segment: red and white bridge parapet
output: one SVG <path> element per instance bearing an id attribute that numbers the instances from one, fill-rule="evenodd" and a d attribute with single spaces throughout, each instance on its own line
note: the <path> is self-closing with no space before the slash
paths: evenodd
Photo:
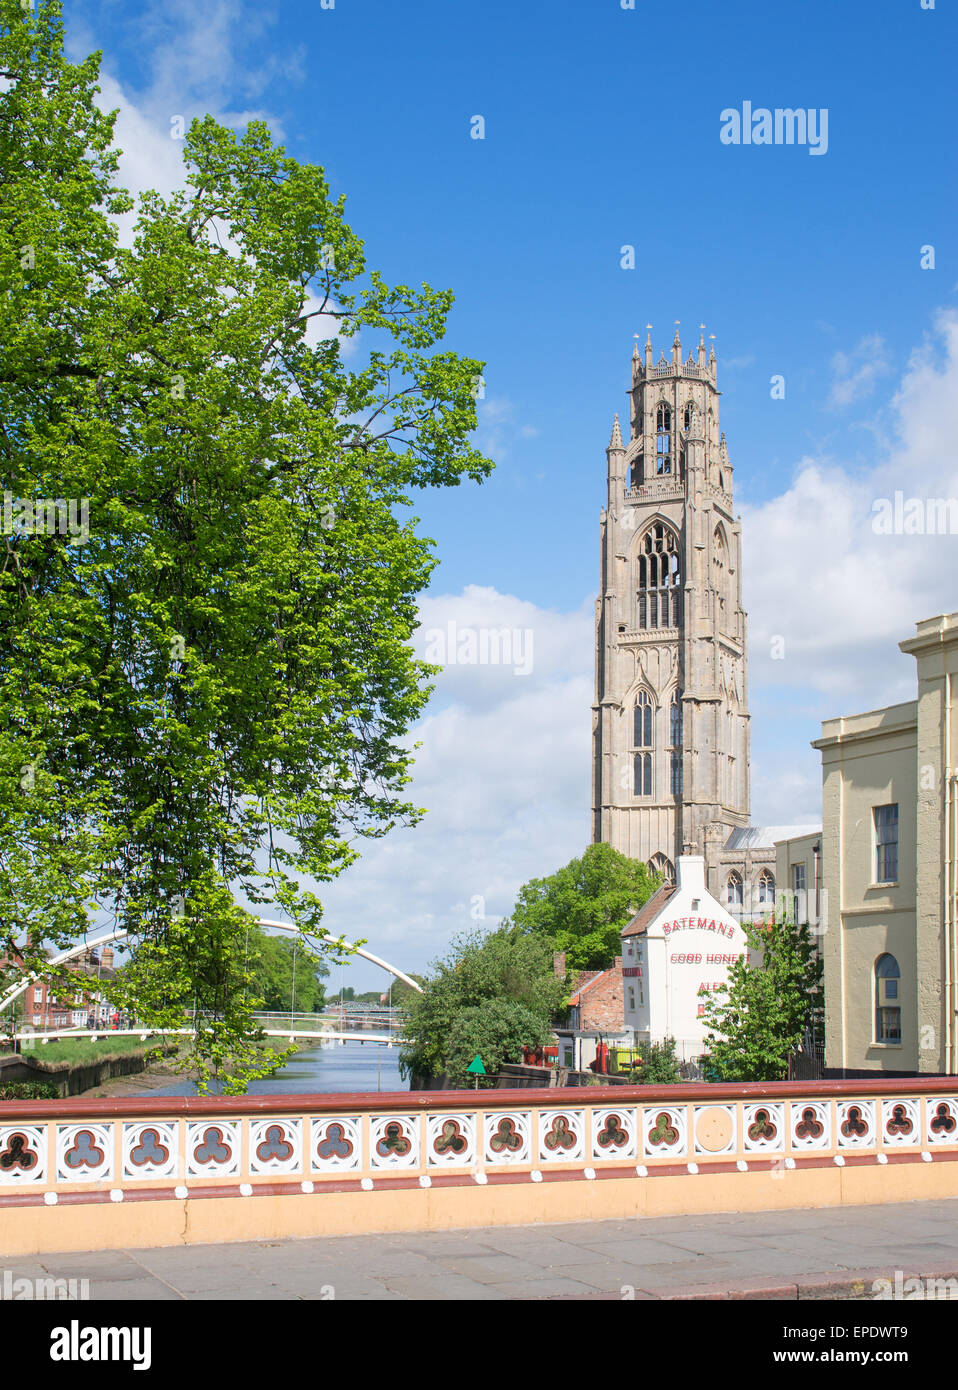
<path id="1" fill-rule="evenodd" d="M 0 1253 L 217 1240 L 700 1211 L 824 1205 L 958 1195 L 958 1077 L 915 1080 L 442 1092 L 324 1095 L 0 1102 Z"/>

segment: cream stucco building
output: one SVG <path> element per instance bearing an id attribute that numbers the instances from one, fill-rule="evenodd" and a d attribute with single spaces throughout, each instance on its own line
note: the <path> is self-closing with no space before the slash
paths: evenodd
<path id="1" fill-rule="evenodd" d="M 729 966 L 749 951 L 741 922 L 710 894 L 705 887 L 705 868 L 703 856 L 679 856 L 675 885 L 665 884 L 642 907 L 622 931 L 622 957 L 626 1025 L 637 1043 L 675 1041 L 677 1058 L 683 1062 L 699 1058 L 706 1050 L 705 1001 L 701 990 L 726 991 Z"/>
<path id="2" fill-rule="evenodd" d="M 767 915 L 774 907 L 776 888 L 776 841 L 814 827 L 766 828 L 749 825 L 750 798 L 747 617 L 742 605 L 742 535 L 733 500 L 733 472 L 725 437 L 720 430 L 716 356 L 701 333 L 696 353 L 684 359 L 677 327 L 670 356 L 654 361 L 650 336 L 643 357 L 635 345 L 628 398 L 629 433 L 624 441 L 617 415 L 607 450 L 607 501 L 600 518 L 600 593 L 596 606 L 592 836 L 674 879 L 679 855 L 703 855 L 707 890 L 738 919 Z"/>
<path id="3" fill-rule="evenodd" d="M 917 700 L 824 722 L 819 740 L 823 769 L 823 943 L 825 964 L 826 1062 L 830 1073 L 893 1072 L 958 1073 L 956 906 L 956 859 L 958 855 L 958 812 L 955 764 L 958 746 L 958 612 L 919 622 L 916 635 L 899 644 L 917 663 Z M 779 865 L 802 856 L 802 845 L 779 845 Z"/>

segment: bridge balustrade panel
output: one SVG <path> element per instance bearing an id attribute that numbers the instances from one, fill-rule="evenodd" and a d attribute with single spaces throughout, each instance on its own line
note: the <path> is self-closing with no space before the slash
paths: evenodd
<path id="1" fill-rule="evenodd" d="M 808 1167 L 940 1163 L 958 1158 L 958 1077 L 917 1082 L 804 1082 L 746 1086 L 602 1087 L 568 1090 L 483 1091 L 227 1098 L 158 1098 L 0 1102 L 0 1205 L 240 1196 L 441 1185 L 627 1177 L 634 1181 L 732 1172 L 783 1175 Z"/>

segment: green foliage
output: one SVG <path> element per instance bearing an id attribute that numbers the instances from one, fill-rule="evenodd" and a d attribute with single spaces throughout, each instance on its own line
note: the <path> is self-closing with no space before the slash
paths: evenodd
<path id="1" fill-rule="evenodd" d="M 549 1020 L 543 1014 L 509 998 L 491 998 L 463 1009 L 452 1024 L 445 1048 L 444 1070 L 456 1086 L 475 1086 L 475 1078 L 466 1070 L 476 1055 L 480 1055 L 488 1075 L 479 1077 L 479 1087 L 491 1086 L 503 1063 L 521 1061 L 523 1046 L 538 1046 L 550 1041 L 553 1035 Z"/>
<path id="2" fill-rule="evenodd" d="M 320 979 L 329 975 L 329 969 L 304 941 L 268 934 L 257 928 L 251 928 L 250 935 L 251 993 L 258 1002 L 257 1007 L 267 1011 L 319 1012 L 325 1004 L 325 991 Z"/>
<path id="3" fill-rule="evenodd" d="M 0 1083 L 0 1101 L 17 1100 L 56 1099 L 60 1095 L 58 1084 L 51 1082 L 27 1081 Z"/>
<path id="4" fill-rule="evenodd" d="M 440 349 L 452 293 L 385 283 L 373 269 L 319 168 L 290 159 L 258 120 L 239 133 L 207 117 L 193 122 L 183 145 L 184 190 L 141 198 L 133 248 L 119 246 L 116 216 L 133 206 L 115 181 L 114 118 L 96 106 L 98 55 L 76 66 L 64 60 L 60 0 L 0 0 L 0 282 L 0 479 L 20 529 L 0 536 L 0 957 L 18 946 L 24 971 L 47 970 L 47 951 L 76 941 L 99 915 L 128 930 L 133 961 L 116 991 L 145 1022 L 158 1027 L 190 1008 L 202 1023 L 194 1056 L 201 1073 L 240 1088 L 264 1065 L 250 1017 L 253 981 L 242 950 L 250 920 L 234 903 L 277 903 L 302 930 L 317 930 L 323 905 L 298 879 L 330 880 L 357 856 L 356 837 L 380 835 L 423 814 L 404 798 L 413 751 L 405 735 L 427 702 L 431 669 L 413 655 L 418 600 L 436 560 L 408 513 L 416 489 L 482 479 L 492 467 L 470 444 L 481 363 Z M 61 530 L 33 524 L 35 499 L 74 499 Z"/>
<path id="5" fill-rule="evenodd" d="M 448 958 L 434 963 L 435 974 L 425 982 L 423 995 L 409 993 L 404 1001 L 403 1035 L 409 1041 L 400 1054 L 400 1065 L 404 1076 L 454 1074 L 461 1084 L 468 1084 L 465 1068 L 478 1051 L 491 1075 L 503 1061 L 520 1062 L 522 1044 L 538 1045 L 551 1037 L 551 1019 L 564 1003 L 565 983 L 553 974 L 551 947 L 541 937 L 526 935 L 514 928 L 502 927 L 486 936 L 477 931 L 455 938 Z"/>
<path id="6" fill-rule="evenodd" d="M 708 1055 L 703 1067 L 710 1079 L 726 1081 L 775 1081 L 787 1078 L 789 1053 L 801 1042 L 807 1029 L 820 1030 L 823 1002 L 822 980 L 823 968 L 808 924 L 796 925 L 783 913 L 759 924 L 742 923 L 754 964 L 746 953 L 728 968 L 728 989 L 713 993 L 705 992 Z"/>
<path id="7" fill-rule="evenodd" d="M 661 877 L 653 874 L 644 863 L 629 858 L 605 843 L 590 844 L 581 858 L 575 859 L 548 878 L 531 880 L 520 891 L 510 920 L 523 931 L 539 934 L 550 942 L 554 950 L 566 952 L 569 971 L 607 969 L 621 951 L 620 931 L 660 885 Z"/>
<path id="8" fill-rule="evenodd" d="M 675 1084 L 682 1080 L 677 1059 L 675 1054 L 676 1040 L 670 1037 L 658 1042 L 639 1045 L 641 1059 L 639 1063 L 632 1071 L 632 1079 L 641 1084 Z"/>

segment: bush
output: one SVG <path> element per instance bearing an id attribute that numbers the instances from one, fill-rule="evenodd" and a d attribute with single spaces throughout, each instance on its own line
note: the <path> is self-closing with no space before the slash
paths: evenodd
<path id="1" fill-rule="evenodd" d="M 13 1082 L 0 1084 L 0 1101 L 23 1099 L 54 1099 L 59 1097 L 59 1090 L 56 1084 L 50 1082 L 27 1081 L 23 1082 Z"/>
<path id="2" fill-rule="evenodd" d="M 676 1043 L 674 1038 L 666 1038 L 660 1043 L 652 1043 L 642 1046 L 640 1064 L 632 1070 L 631 1079 L 640 1084 L 674 1084 L 682 1080 L 675 1052 Z"/>

